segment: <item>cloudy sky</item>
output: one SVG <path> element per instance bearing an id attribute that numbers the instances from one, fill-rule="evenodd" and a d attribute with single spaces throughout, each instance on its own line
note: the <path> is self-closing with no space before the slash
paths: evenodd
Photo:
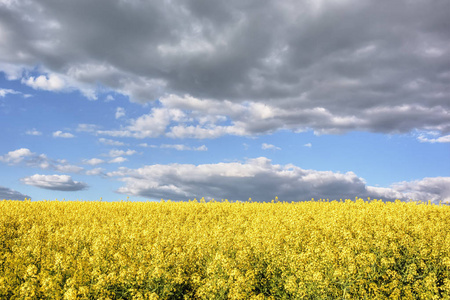
<path id="1" fill-rule="evenodd" d="M 450 1 L 446 0 L 280 0 L 182 0 L 145 1 L 139 0 L 0 0 L 0 199 L 72 199 L 116 201 L 128 197 L 132 200 L 214 198 L 218 199 L 268 201 L 276 196 L 285 201 L 365 197 L 385 199 L 450 201 Z"/>

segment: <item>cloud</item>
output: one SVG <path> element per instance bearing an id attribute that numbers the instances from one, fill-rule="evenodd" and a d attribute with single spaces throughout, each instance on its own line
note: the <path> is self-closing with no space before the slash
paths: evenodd
<path id="1" fill-rule="evenodd" d="M 152 108 L 150 113 L 131 120 L 131 124 L 118 130 L 98 130 L 97 134 L 119 137 L 150 138 L 162 136 L 173 138 L 195 138 L 199 139 L 216 138 L 225 135 L 248 136 L 268 134 L 281 130 L 303 131 L 313 129 L 316 134 L 340 134 L 353 130 L 360 130 L 397 133 L 406 132 L 415 128 L 414 123 L 418 120 L 428 120 L 427 131 L 445 132 L 447 127 L 442 127 L 439 120 L 450 123 L 450 111 L 442 108 L 428 108 L 422 105 L 410 105 L 370 108 L 366 110 L 360 110 L 357 114 L 349 116 L 340 116 L 323 107 L 315 107 L 311 108 L 295 107 L 284 108 L 280 106 L 251 102 L 240 103 L 224 102 L 219 102 L 208 99 L 198 99 L 188 95 L 181 97 L 174 95 L 168 95 L 160 99 L 160 106 Z"/>
<path id="2" fill-rule="evenodd" d="M 261 147 L 261 149 L 266 150 L 281 150 L 281 148 L 271 144 L 263 143 Z"/>
<path id="3" fill-rule="evenodd" d="M 392 184 L 390 188 L 368 187 L 369 192 L 374 192 L 385 198 L 396 198 L 407 201 L 411 200 L 416 201 L 430 201 L 434 203 L 440 202 L 450 204 L 450 177 L 429 177 L 420 180 L 416 180 L 409 182 L 404 181 Z"/>
<path id="4" fill-rule="evenodd" d="M 0 68 L 8 78 L 22 78 L 22 82 L 34 88 L 55 91 L 77 89 L 92 99 L 99 90 L 129 96 L 132 101 L 145 103 L 174 94 L 182 100 L 167 109 L 155 109 L 149 114 L 137 119 L 127 129 L 103 130 L 104 135 L 133 137 L 154 137 L 159 136 L 208 138 L 224 135 L 254 135 L 283 129 L 294 130 L 312 130 L 319 134 L 338 134 L 352 130 L 388 133 L 403 133 L 415 130 L 436 131 L 445 136 L 450 133 L 450 69 L 448 63 L 450 39 L 448 34 L 450 1 L 360 1 L 356 0 L 336 1 L 251 0 L 242 5 L 242 1 L 226 1 L 220 4 L 194 1 L 160 3 L 152 1 L 119 1 L 100 0 L 91 2 L 65 1 L 56 4 L 46 1 L 10 1 L 2 6 L 0 50 L 2 49 Z M 194 118 L 194 124 L 186 124 L 187 119 L 172 125 L 176 113 Z M 213 109 L 209 112 L 204 110 L 204 103 Z M 202 103 L 183 96 L 190 95 Z"/>
<path id="5" fill-rule="evenodd" d="M 125 109 L 122 107 L 117 107 L 115 115 L 115 118 L 118 119 L 125 116 Z"/>
<path id="6" fill-rule="evenodd" d="M 0 97 L 4 98 L 6 95 L 11 94 L 16 94 L 21 95 L 25 98 L 28 98 L 33 96 L 29 94 L 23 94 L 22 92 L 11 89 L 8 89 L 0 88 Z M 1 67 L 0 65 L 0 69 L 1 71 Z"/>
<path id="7" fill-rule="evenodd" d="M 106 145 L 115 146 L 125 146 L 126 144 L 122 142 L 117 141 L 109 139 L 101 138 L 99 138 L 99 142 Z"/>
<path id="8" fill-rule="evenodd" d="M 54 74 L 52 74 L 48 76 L 44 75 L 41 75 L 37 77 L 36 78 L 31 76 L 27 78 L 22 78 L 22 83 L 23 83 L 35 89 L 39 89 L 51 91 L 57 91 L 61 90 L 65 87 L 65 83 L 64 82 L 60 77 Z"/>
<path id="9" fill-rule="evenodd" d="M 442 202 L 450 204 L 450 177 L 434 177 L 430 178 L 425 178 L 421 180 L 417 180 L 410 182 L 401 182 L 393 184 L 392 187 L 395 190 L 400 192 L 404 194 L 406 199 L 421 199 L 425 201 L 430 200 L 435 203 L 441 200 Z"/>
<path id="10" fill-rule="evenodd" d="M 20 179 L 25 184 L 30 185 L 41 188 L 45 189 L 61 191 L 78 191 L 83 190 L 88 188 L 87 184 L 82 182 L 74 181 L 70 176 L 66 175 L 44 175 L 36 174 L 31 176 Z"/>
<path id="11" fill-rule="evenodd" d="M 100 164 L 105 163 L 105 161 L 101 159 L 95 158 L 91 158 L 93 159 L 84 160 L 84 163 L 87 164 L 94 166 Z"/>
<path id="12" fill-rule="evenodd" d="M 39 131 L 34 128 L 31 130 L 26 131 L 26 133 L 27 135 L 38 136 L 42 135 L 42 132 Z"/>
<path id="13" fill-rule="evenodd" d="M 78 173 L 85 169 L 84 168 L 74 165 L 70 165 L 67 161 L 63 160 L 59 160 L 56 164 L 52 164 L 50 160 L 49 163 L 49 167 L 46 168 L 48 169 L 52 169 L 59 172 L 64 173 Z"/>
<path id="14" fill-rule="evenodd" d="M 162 198 L 176 200 L 184 200 L 203 197 L 219 199 L 246 200 L 250 197 L 256 201 L 269 201 L 277 196 L 283 201 L 306 201 L 312 198 L 347 199 L 353 199 L 357 197 L 382 199 L 386 201 L 401 200 L 415 200 L 450 201 L 448 186 L 449 178 L 431 178 L 416 182 L 399 183 L 387 188 L 383 188 L 367 186 L 364 180 L 352 172 L 340 173 L 328 171 L 306 170 L 291 164 L 285 165 L 272 164 L 271 160 L 264 157 L 250 159 L 243 163 L 239 162 L 195 165 L 188 164 L 148 165 L 138 169 L 120 168 L 116 171 L 107 173 L 108 176 L 117 178 L 125 184 L 116 191 L 120 193 L 156 199 Z"/>
<path id="15" fill-rule="evenodd" d="M 101 168 L 93 168 L 95 169 L 87 170 L 86 170 L 85 174 L 88 175 L 93 176 L 100 175 L 104 175 L 105 173 L 105 169 Z"/>
<path id="16" fill-rule="evenodd" d="M 122 151 L 124 150 L 111 150 L 107 156 L 114 157 L 108 161 L 106 161 L 102 159 L 97 158 L 87 159 L 83 160 L 84 163 L 93 166 L 106 163 L 121 163 L 129 160 L 121 156 L 124 155 L 132 155 L 136 153 L 136 151 L 132 150 Z M 96 172 L 94 171 L 93 171 L 89 173 Z M 89 174 L 87 175 L 91 175 L 93 174 Z M 90 171 L 85 171 L 88 172 Z"/>
<path id="17" fill-rule="evenodd" d="M 111 149 L 107 155 L 111 157 L 116 157 L 125 155 L 128 156 L 133 155 L 137 153 L 135 150 L 131 150 L 129 149 L 125 151 L 126 150 L 117 150 L 113 149 L 112 151 Z"/>
<path id="18" fill-rule="evenodd" d="M 31 199 L 31 197 L 23 194 L 17 191 L 1 186 L 0 187 L 0 200 L 6 199 L 7 200 L 18 200 Z"/>
<path id="19" fill-rule="evenodd" d="M 10 89 L 6 89 L 0 88 L 0 97 L 4 97 L 8 94 L 21 94 L 20 92 Z"/>
<path id="20" fill-rule="evenodd" d="M 420 142 L 425 143 L 450 143 L 450 135 L 441 136 L 437 136 L 440 134 L 435 132 L 434 132 L 431 132 L 427 133 L 421 133 L 417 138 Z"/>
<path id="21" fill-rule="evenodd" d="M 115 158 L 110 160 L 110 161 L 107 162 L 111 163 L 121 163 L 127 161 L 128 161 L 128 159 L 118 156 L 120 157 L 115 157 Z"/>
<path id="22" fill-rule="evenodd" d="M 6 155 L 0 156 L 0 161 L 4 162 L 11 165 L 18 164 L 28 158 L 45 158 L 42 156 L 37 156 L 28 149 L 26 148 L 21 148 L 16 150 L 8 152 Z"/>
<path id="23" fill-rule="evenodd" d="M 22 164 L 31 167 L 40 168 L 46 170 L 52 170 L 65 173 L 77 173 L 81 172 L 84 168 L 78 166 L 69 164 L 67 160 L 56 160 L 48 158 L 45 154 L 37 154 L 33 152 L 26 148 L 21 148 L 16 150 L 8 152 L 7 154 L 0 156 L 0 161 L 10 165 L 20 165 Z"/>
<path id="24" fill-rule="evenodd" d="M 312 144 L 311 143 L 307 143 L 303 145 L 304 147 L 311 148 L 312 146 Z"/>
<path id="25" fill-rule="evenodd" d="M 146 143 L 142 143 L 137 146 L 148 148 L 153 148 L 170 149 L 174 149 L 178 151 L 207 151 L 208 149 L 206 145 L 202 145 L 197 147 L 194 147 L 182 144 L 163 144 L 158 146 L 156 145 L 150 145 Z"/>
<path id="26" fill-rule="evenodd" d="M 74 138 L 75 136 L 73 134 L 69 133 L 64 133 L 61 131 L 57 131 L 53 132 L 53 137 L 62 138 Z"/>
<path id="27" fill-rule="evenodd" d="M 139 144 L 138 145 L 138 146 L 146 148 L 156 148 L 159 146 L 154 145 L 150 145 L 146 143 L 141 143 Z"/>
<path id="28" fill-rule="evenodd" d="M 93 133 L 99 130 L 99 126 L 94 124 L 78 124 L 76 131 L 79 132 L 86 132 Z"/>
<path id="29" fill-rule="evenodd" d="M 180 151 L 206 151 L 208 150 L 206 146 L 204 145 L 203 145 L 196 147 L 191 147 L 186 145 L 180 144 L 163 144 L 159 147 L 161 148 L 165 148 L 174 149 Z"/>
<path id="30" fill-rule="evenodd" d="M 101 130 L 97 131 L 98 134 L 102 134 L 107 135 L 118 137 L 131 137 L 138 138 L 157 137 L 165 134 L 166 129 L 172 121 L 177 122 L 183 121 L 185 114 L 181 110 L 177 109 L 169 109 L 164 107 L 162 108 L 153 108 L 150 114 L 146 114 L 136 119 L 131 119 L 131 124 L 124 129 L 118 130 Z"/>

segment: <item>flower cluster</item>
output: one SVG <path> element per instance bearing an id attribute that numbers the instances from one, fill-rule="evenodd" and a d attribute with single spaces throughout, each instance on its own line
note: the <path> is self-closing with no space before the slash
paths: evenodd
<path id="1" fill-rule="evenodd" d="M 353 201 L 314 201 L 297 203 L 213 202 L 112 202 L 0 201 L 0 299 L 388 299 L 433 299 L 450 298 L 450 207 L 423 203 L 386 202 L 357 200 Z"/>

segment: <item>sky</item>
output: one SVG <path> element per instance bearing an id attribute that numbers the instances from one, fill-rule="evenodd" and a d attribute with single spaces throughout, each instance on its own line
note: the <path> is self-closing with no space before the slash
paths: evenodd
<path id="1" fill-rule="evenodd" d="M 353 199 L 357 197 L 386 200 L 450 202 L 450 0 L 406 0 L 390 1 L 368 0 L 183 0 L 144 1 L 140 0 L 0 0 L 0 199 L 137 201 L 207 199 L 270 201 L 276 197 L 281 201 L 306 201 L 312 199 Z"/>

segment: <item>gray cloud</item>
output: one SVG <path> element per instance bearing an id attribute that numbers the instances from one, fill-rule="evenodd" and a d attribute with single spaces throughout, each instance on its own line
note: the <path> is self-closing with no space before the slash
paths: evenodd
<path id="1" fill-rule="evenodd" d="M 24 200 L 25 198 L 30 199 L 32 198 L 17 191 L 10 189 L 6 187 L 0 186 L 0 200 L 4 199 L 9 200 Z"/>
<path id="2" fill-rule="evenodd" d="M 102 0 L 92 1 L 19 0 L 2 2 L 0 6 L 0 68 L 10 78 L 21 78 L 23 83 L 38 89 L 57 90 L 78 89 L 90 98 L 96 98 L 96 88 L 99 84 L 118 93 L 130 96 L 133 101 L 147 102 L 172 94 L 180 96 L 187 94 L 199 99 L 209 99 L 219 107 L 227 107 L 225 100 L 240 104 L 261 103 L 280 109 L 281 113 L 267 123 L 258 122 L 239 124 L 241 120 L 232 115 L 228 121 L 236 123 L 238 128 L 216 128 L 213 136 L 225 134 L 252 134 L 277 130 L 285 127 L 292 130 L 311 128 L 319 133 L 339 133 L 352 130 L 390 133 L 407 132 L 414 129 L 438 131 L 443 134 L 450 133 L 450 22 L 448 16 L 450 1 L 375 1 L 371 0 L 319 1 L 238 1 L 212 2 L 197 0 L 179 2 Z M 173 137 L 190 133 L 200 137 L 210 135 L 193 127 L 180 126 L 172 132 Z M 27 74 L 40 65 L 41 75 L 35 77 Z M 152 129 L 153 135 L 161 134 L 161 127 Z M 191 100 L 185 97 L 178 107 Z"/>
<path id="3" fill-rule="evenodd" d="M 86 189 L 88 187 L 86 183 L 75 181 L 68 175 L 44 175 L 36 174 L 31 176 L 20 179 L 25 184 L 30 185 L 41 188 L 45 189 L 61 191 L 77 191 Z"/>
<path id="4" fill-rule="evenodd" d="M 364 180 L 352 172 L 338 173 L 327 171 L 305 170 L 293 165 L 280 165 L 272 164 L 270 160 L 264 157 L 254 159 L 241 163 L 226 163 L 195 165 L 187 164 L 149 165 L 138 169 L 120 168 L 116 171 L 106 174 L 111 177 L 115 177 L 124 182 L 124 186 L 118 189 L 117 193 L 160 199 L 184 200 L 203 197 L 219 199 L 246 200 L 250 197 L 256 201 L 269 201 L 277 196 L 283 201 L 306 201 L 312 198 L 341 199 L 360 197 L 365 198 L 369 197 L 389 201 L 397 199 L 404 200 L 442 201 L 450 203 L 450 193 L 448 188 L 450 181 L 449 177 L 426 178 L 420 181 L 399 183 L 387 188 L 367 186 Z"/>

